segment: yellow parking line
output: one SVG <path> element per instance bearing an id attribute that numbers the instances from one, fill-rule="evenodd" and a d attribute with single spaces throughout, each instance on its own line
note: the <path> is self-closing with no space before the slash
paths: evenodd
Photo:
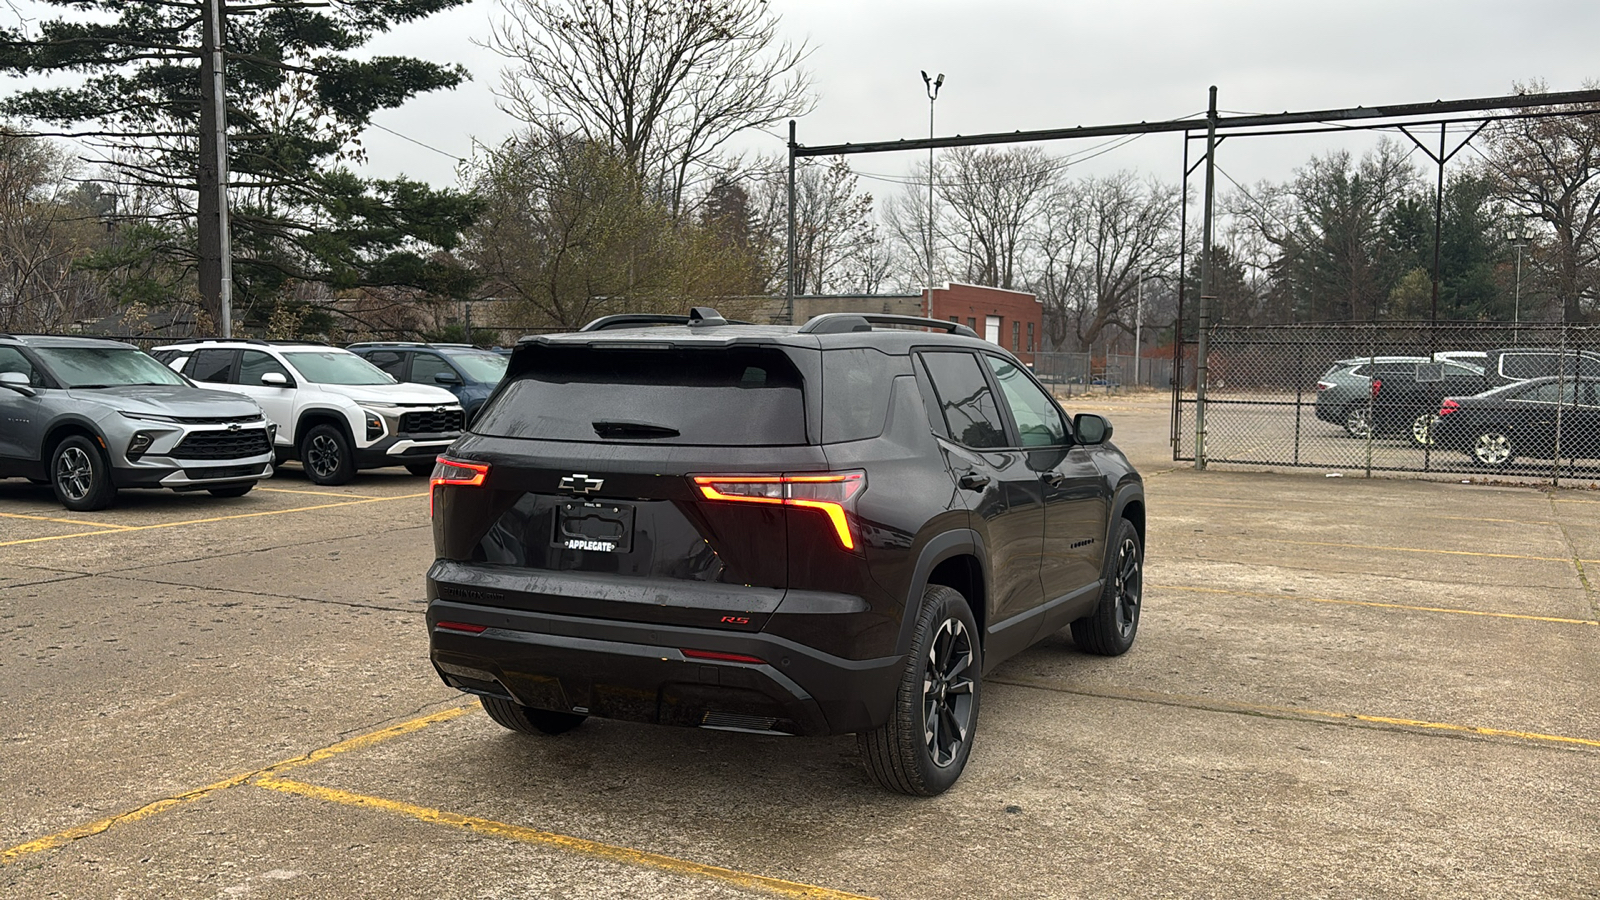
<path id="1" fill-rule="evenodd" d="M 27 520 L 79 525 L 109 529 L 126 529 L 131 526 L 119 525 L 72 519 L 49 517 L 12 513 L 0 513 L 0 517 L 7 518 L 13 518 Z"/>
<path id="2" fill-rule="evenodd" d="M 348 496 L 357 500 L 387 500 L 381 496 L 374 496 L 369 493 L 340 493 L 335 490 L 295 490 L 289 487 L 257 487 L 255 493 L 308 493 L 313 496 Z"/>
<path id="3" fill-rule="evenodd" d="M 8 864 L 24 856 L 53 849 L 83 838 L 99 834 L 115 827 L 148 818 L 260 777 L 352 750 L 373 745 L 462 715 L 479 705 L 475 702 L 426 715 L 331 745 L 308 754 L 235 776 L 171 797 L 161 799 L 129 812 L 115 815 L 26 842 L 0 851 L 0 865 Z"/>
<path id="4" fill-rule="evenodd" d="M 1404 610 L 1555 623 L 1594 626 L 1600 626 L 1600 621 L 1582 619 L 1484 611 L 1456 608 L 1446 608 L 1368 601 L 1303 596 L 1294 594 L 1244 591 L 1177 585 L 1160 585 L 1150 584 L 1153 588 L 1186 592 L 1220 594 L 1236 596 L 1253 597 Z"/>
<path id="5" fill-rule="evenodd" d="M 274 510 L 137 526 L 119 526 L 116 531 L 87 532 L 22 539 L 0 542 L 1 547 L 57 540 L 63 540 L 100 534 L 105 535 L 212 523 L 225 521 L 288 514 L 371 503 L 426 497 L 428 493 L 422 492 L 391 497 L 367 498 L 288 509 Z"/>
<path id="6" fill-rule="evenodd" d="M 283 779 L 263 778 L 251 782 L 256 786 L 275 791 L 351 806 L 380 810 L 415 819 L 525 843 L 550 847 L 586 856 L 655 869 L 677 875 L 697 876 L 743 888 L 758 890 L 785 897 L 825 900 L 868 900 L 865 896 L 808 884 L 779 879 L 724 867 L 695 862 L 661 854 L 599 842 L 487 819 L 465 816 L 442 810 Z"/>
<path id="7" fill-rule="evenodd" d="M 1600 748 L 1600 739 L 1588 738 L 1405 718 L 1253 703 L 1131 689 L 1080 688 L 1069 684 L 1029 678 L 989 678 L 988 682 L 1103 699 L 1125 700 L 1222 712 L 1238 713 L 1308 721 L 1328 720 L 1389 725 L 1416 729 L 1508 738 L 1539 744 L 1556 744 Z"/>
<path id="8" fill-rule="evenodd" d="M 1427 548 L 1416 548 L 1381 545 L 1370 545 L 1346 543 L 1262 538 L 1266 542 L 1296 545 L 1317 546 L 1413 553 L 1526 560 L 1533 561 L 1549 561 L 1571 563 L 1571 558 L 1557 558 L 1514 554 L 1494 553 Z"/>

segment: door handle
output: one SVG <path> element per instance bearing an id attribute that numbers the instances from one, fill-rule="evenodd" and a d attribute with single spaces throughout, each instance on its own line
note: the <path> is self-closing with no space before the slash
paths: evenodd
<path id="1" fill-rule="evenodd" d="M 988 476 L 973 472 L 968 472 L 961 475 L 958 479 L 958 483 L 961 488 L 974 491 L 980 491 L 988 485 L 991 480 Z"/>
<path id="2" fill-rule="evenodd" d="M 1066 480 L 1065 476 L 1058 472 L 1050 471 L 1049 472 L 1041 473 L 1040 478 L 1044 483 L 1053 488 L 1061 486 Z"/>

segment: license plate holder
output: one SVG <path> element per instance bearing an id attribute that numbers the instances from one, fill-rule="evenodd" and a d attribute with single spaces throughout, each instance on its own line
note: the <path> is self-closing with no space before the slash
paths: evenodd
<path id="1" fill-rule="evenodd" d="M 560 549 L 607 553 L 631 553 L 636 508 L 631 504 L 612 501 L 562 501 L 556 507 L 552 544 Z"/>

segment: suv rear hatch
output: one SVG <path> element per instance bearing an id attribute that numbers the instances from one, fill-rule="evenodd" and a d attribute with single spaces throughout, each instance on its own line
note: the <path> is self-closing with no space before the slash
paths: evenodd
<path id="1" fill-rule="evenodd" d="M 819 496 L 817 486 L 784 484 L 783 477 L 826 471 L 824 453 L 809 439 L 805 368 L 815 366 L 817 353 L 801 348 L 752 345 L 690 347 L 594 344 L 537 344 L 520 347 L 504 383 L 436 475 L 434 530 L 439 559 L 429 574 L 431 593 L 442 599 L 531 611 L 652 623 L 758 631 L 780 604 L 789 585 L 789 529 L 834 529 L 830 511 L 786 498 Z M 488 468 L 475 486 L 471 466 L 449 470 L 450 459 Z M 822 485 L 821 491 L 850 489 L 842 482 Z"/>

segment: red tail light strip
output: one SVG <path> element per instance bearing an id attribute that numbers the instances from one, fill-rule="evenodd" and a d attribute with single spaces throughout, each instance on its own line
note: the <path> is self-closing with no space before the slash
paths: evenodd
<path id="1" fill-rule="evenodd" d="M 1455 412 L 1460 409 L 1460 405 L 1456 400 L 1447 398 L 1442 403 L 1437 415 L 1444 416 Z"/>
<path id="2" fill-rule="evenodd" d="M 845 472 L 814 475 L 746 475 L 724 476 L 713 475 L 693 476 L 693 480 L 706 500 L 784 505 L 819 510 L 827 516 L 843 548 L 853 550 L 855 545 L 847 514 L 853 507 L 853 502 L 865 487 L 865 472 Z"/>
<path id="3" fill-rule="evenodd" d="M 487 630 L 487 626 L 474 624 L 449 621 L 441 621 L 435 624 L 438 629 L 474 634 L 480 634 Z"/>
<path id="4" fill-rule="evenodd" d="M 433 514 L 434 490 L 441 486 L 482 486 L 491 467 L 487 464 L 455 460 L 443 456 L 437 458 L 435 467 L 430 479 L 430 518 Z"/>

